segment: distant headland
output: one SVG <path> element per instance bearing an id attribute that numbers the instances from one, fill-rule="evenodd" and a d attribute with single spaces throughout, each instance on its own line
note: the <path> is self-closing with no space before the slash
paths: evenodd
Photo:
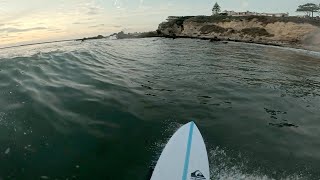
<path id="1" fill-rule="evenodd" d="M 162 37 L 162 35 L 156 31 L 144 32 L 126 33 L 122 31 L 119 31 L 121 32 L 110 34 L 112 35 L 107 36 L 99 35 L 97 36 L 78 39 L 75 40 L 78 41 L 84 41 L 98 39 L 110 38 L 119 39 L 129 39 L 140 38 L 157 37 Z"/>
<path id="2" fill-rule="evenodd" d="M 280 46 L 286 46 L 320 51 L 320 21 L 315 19 L 309 19 L 294 17 L 283 17 L 257 16 L 251 15 L 249 16 L 198 16 L 176 17 L 169 17 L 166 22 L 160 24 L 157 31 L 162 37 L 177 38 L 192 38 L 205 39 L 213 41 L 231 41 L 253 43 Z"/>

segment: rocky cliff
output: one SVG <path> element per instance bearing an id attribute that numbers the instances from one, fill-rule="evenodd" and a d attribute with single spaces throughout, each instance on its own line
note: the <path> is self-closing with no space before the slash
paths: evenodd
<path id="1" fill-rule="evenodd" d="M 247 42 L 266 44 L 276 45 L 291 46 L 315 50 L 320 50 L 320 20 L 312 19 L 305 19 L 293 17 L 282 18 L 272 17 L 260 17 L 256 16 L 244 17 L 214 16 L 197 16 L 193 17 L 181 17 L 161 23 L 158 29 L 158 33 L 168 37 L 183 37 L 198 38 L 218 40 L 225 40 Z"/>

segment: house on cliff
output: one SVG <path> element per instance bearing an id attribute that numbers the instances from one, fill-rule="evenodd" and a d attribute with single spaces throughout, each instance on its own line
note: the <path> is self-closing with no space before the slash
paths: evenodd
<path id="1" fill-rule="evenodd" d="M 229 16 L 260 16 L 277 17 L 288 17 L 289 15 L 289 13 L 266 13 L 250 12 L 251 11 L 242 12 L 228 11 L 226 10 L 221 13 L 224 14 L 225 14 Z"/>

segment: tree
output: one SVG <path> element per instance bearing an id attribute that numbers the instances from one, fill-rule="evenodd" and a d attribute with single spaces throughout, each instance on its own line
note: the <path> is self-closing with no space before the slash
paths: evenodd
<path id="1" fill-rule="evenodd" d="M 319 12 L 320 10 L 320 6 L 317 5 L 313 3 L 306 3 L 308 4 L 300 5 L 299 6 L 297 10 L 297 12 L 305 12 L 307 15 L 308 16 L 310 17 L 311 14 L 311 17 L 314 17 L 314 13 L 317 12 Z"/>
<path id="2" fill-rule="evenodd" d="M 216 2 L 212 9 L 212 11 L 213 15 L 217 15 L 221 10 L 221 7 L 219 6 L 217 2 Z"/>

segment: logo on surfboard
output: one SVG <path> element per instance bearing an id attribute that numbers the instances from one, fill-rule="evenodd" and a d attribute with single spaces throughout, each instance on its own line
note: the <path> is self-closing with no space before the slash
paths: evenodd
<path id="1" fill-rule="evenodd" d="M 206 179 L 202 173 L 198 170 L 192 173 L 191 174 L 191 180 L 205 180 Z"/>

